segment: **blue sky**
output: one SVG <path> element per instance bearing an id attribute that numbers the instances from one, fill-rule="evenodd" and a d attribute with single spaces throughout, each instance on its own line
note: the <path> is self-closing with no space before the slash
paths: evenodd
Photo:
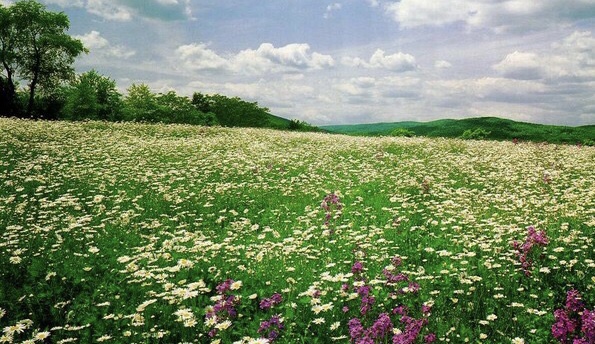
<path id="1" fill-rule="evenodd" d="M 398 1 L 362 0 L 42 0 L 51 10 L 64 11 L 71 19 L 71 34 L 82 40 L 91 52 L 77 61 L 77 72 L 93 69 L 116 80 L 123 92 L 131 83 L 146 83 L 156 92 L 174 90 L 187 96 L 194 92 L 226 94 L 257 102 L 281 117 L 301 119 L 316 125 L 385 122 L 409 120 L 426 121 L 441 118 L 493 116 L 540 123 L 574 125 L 595 124 L 595 0 L 404 0 Z M 0 0 L 6 6 L 13 1 Z"/>

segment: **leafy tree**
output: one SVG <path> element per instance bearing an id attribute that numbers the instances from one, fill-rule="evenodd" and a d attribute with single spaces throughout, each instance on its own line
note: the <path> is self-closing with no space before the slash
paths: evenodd
<path id="1" fill-rule="evenodd" d="M 213 102 L 210 96 L 197 92 L 195 92 L 192 97 L 192 104 L 200 111 L 204 113 L 208 113 L 212 112 L 212 108 Z"/>
<path id="2" fill-rule="evenodd" d="M 157 101 L 156 95 L 152 93 L 147 84 L 132 84 L 127 90 L 127 94 L 124 99 L 125 111 L 125 118 L 128 120 L 138 121 L 157 122 L 159 121 L 159 107 Z"/>
<path id="3" fill-rule="evenodd" d="M 13 18 L 8 8 L 0 4 L 0 62 L 1 64 L 0 69 L 3 75 L 0 75 L 0 115 L 15 115 L 17 111 L 17 100 L 15 82 L 15 76 L 17 65 L 17 58 L 15 53 L 16 41 L 15 25 L 13 25 Z"/>
<path id="4" fill-rule="evenodd" d="M 61 81 L 70 79 L 74 74 L 73 63 L 75 58 L 85 51 L 82 42 L 69 36 L 66 32 L 70 25 L 68 17 L 63 13 L 48 12 L 43 5 L 33 0 L 22 0 L 7 8 L 3 7 L 0 11 L 0 17 L 2 22 L 0 56 L 7 84 L 9 89 L 15 90 L 15 75 L 28 82 L 28 97 L 26 113 L 29 117 L 33 116 L 36 92 L 40 90 L 48 94 L 55 90 Z M 15 98 L 8 94 L 9 98 Z"/>
<path id="5" fill-rule="evenodd" d="M 65 88 L 65 95 L 66 101 L 63 112 L 63 117 L 68 119 L 77 120 L 85 118 L 96 120 L 116 121 L 122 119 L 122 112 L 123 104 L 121 94 L 118 92 L 115 81 L 107 77 L 98 74 L 94 69 L 78 76 L 69 86 Z"/>
<path id="6" fill-rule="evenodd" d="M 217 124 L 217 117 L 212 113 L 204 113 L 198 110 L 189 98 L 178 95 L 173 91 L 162 94 L 153 94 L 146 84 L 138 85 L 134 84 L 128 89 L 128 93 L 124 101 L 126 110 L 126 115 L 127 119 L 132 120 L 150 122 L 175 123 L 180 123 L 202 125 L 213 125 Z"/>
<path id="7" fill-rule="evenodd" d="M 215 114 L 218 122 L 222 125 L 230 127 L 267 127 L 271 126 L 269 119 L 271 115 L 268 108 L 261 107 L 255 102 L 248 102 L 236 97 L 232 98 L 217 94 L 211 95 L 203 95 L 199 93 L 195 93 L 192 98 L 192 102 L 200 111 L 207 112 L 211 112 Z"/>
<path id="8" fill-rule="evenodd" d="M 397 128 L 393 130 L 390 135 L 396 137 L 411 137 L 415 136 L 415 133 L 412 131 L 408 129 L 404 128 Z"/>
<path id="9" fill-rule="evenodd" d="M 157 102 L 160 107 L 162 122 L 169 123 L 180 123 L 202 125 L 213 125 L 217 123 L 215 115 L 211 113 L 205 114 L 197 109 L 189 98 L 177 95 L 173 90 L 164 94 L 159 94 L 157 97 Z"/>
<path id="10" fill-rule="evenodd" d="M 289 123 L 288 128 L 289 130 L 294 131 L 305 131 L 309 132 L 316 131 L 320 131 L 319 129 L 304 121 L 299 120 L 295 119 L 291 119 Z"/>

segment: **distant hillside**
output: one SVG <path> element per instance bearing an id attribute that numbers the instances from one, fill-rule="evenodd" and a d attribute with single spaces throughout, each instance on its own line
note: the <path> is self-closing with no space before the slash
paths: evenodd
<path id="1" fill-rule="evenodd" d="M 491 133 L 485 139 L 502 140 L 508 140 L 517 139 L 525 141 L 560 143 L 592 143 L 595 139 L 595 125 L 575 127 L 559 126 L 536 124 L 521 122 L 493 117 L 482 117 L 457 120 L 447 119 L 428 122 L 414 122 L 410 121 L 404 122 L 347 125 L 320 126 L 320 128 L 336 133 L 371 136 L 390 135 L 392 131 L 398 128 L 406 129 L 412 132 L 417 136 L 458 138 L 467 130 L 483 129 Z"/>

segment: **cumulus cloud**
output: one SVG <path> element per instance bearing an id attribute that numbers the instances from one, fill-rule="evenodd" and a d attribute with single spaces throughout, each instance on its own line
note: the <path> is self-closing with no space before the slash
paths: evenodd
<path id="1" fill-rule="evenodd" d="M 452 67 L 452 64 L 449 62 L 445 60 L 437 60 L 436 62 L 435 60 L 434 67 L 437 69 L 448 69 Z"/>
<path id="2" fill-rule="evenodd" d="M 559 80 L 569 79 L 577 81 L 591 81 L 595 80 L 595 39 L 589 31 L 582 32 L 576 31 L 561 42 L 552 44 L 551 49 L 549 54 L 539 54 L 532 52 L 522 52 L 516 51 L 507 55 L 504 59 L 491 67 L 495 70 L 502 76 L 508 78 L 522 80 L 534 80 L 538 79 Z"/>
<path id="3" fill-rule="evenodd" d="M 347 66 L 368 68 L 383 69 L 389 70 L 395 72 L 402 72 L 411 71 L 417 69 L 417 66 L 415 57 L 409 54 L 398 52 L 394 54 L 388 55 L 382 49 L 377 49 L 370 58 L 368 62 L 358 57 L 345 57 L 342 59 L 342 63 Z"/>
<path id="4" fill-rule="evenodd" d="M 322 16 L 326 19 L 330 18 L 332 14 L 332 12 L 340 10 L 342 8 L 342 4 L 340 3 L 334 3 L 327 6 L 325 14 Z"/>
<path id="5" fill-rule="evenodd" d="M 554 22 L 562 24 L 573 20 L 590 17 L 595 9 L 595 3 L 591 0 L 578 0 L 574 1 L 560 0 L 539 1 L 517 0 L 454 0 L 450 1 L 418 0 L 400 0 L 402 1 L 388 3 L 385 8 L 388 15 L 398 22 L 401 27 L 406 28 L 421 26 L 440 26 L 457 22 L 461 22 L 472 28 L 490 28 L 497 31 L 514 30 L 524 30 L 544 27 Z"/>
<path id="6" fill-rule="evenodd" d="M 84 35 L 73 36 L 82 41 L 85 47 L 89 49 L 91 53 L 97 56 L 112 57 L 127 59 L 135 55 L 135 51 L 121 46 L 112 44 L 97 31 L 94 30 Z"/>
<path id="7" fill-rule="evenodd" d="M 289 44 L 285 46 L 277 48 L 269 43 L 264 43 L 260 45 L 258 49 L 248 49 L 241 51 L 237 54 L 226 57 L 222 57 L 212 50 L 208 49 L 206 45 L 202 44 L 181 45 L 176 51 L 178 58 L 184 62 L 187 67 L 195 70 L 214 69 L 251 75 L 255 75 L 271 72 L 294 72 L 306 70 L 318 70 L 334 66 L 334 59 L 329 55 L 325 55 L 315 52 L 310 52 L 310 46 L 307 44 Z"/>
<path id="8" fill-rule="evenodd" d="M 128 21 L 132 19 L 133 15 L 131 9 L 125 6 L 110 1 L 102 0 L 88 0 L 87 3 L 86 8 L 89 13 L 96 15 L 108 20 L 119 21 Z"/>
<path id="9" fill-rule="evenodd" d="M 223 58 L 213 51 L 207 48 L 207 45 L 203 43 L 197 44 L 183 45 L 176 48 L 176 53 L 179 58 L 184 61 L 187 67 L 198 70 L 211 69 L 217 69 L 226 68 L 228 64 L 227 60 Z"/>
<path id="10" fill-rule="evenodd" d="M 493 66 L 493 68 L 505 77 L 514 79 L 527 80 L 542 79 L 545 75 L 544 66 L 536 54 L 532 53 L 525 53 L 516 51 L 510 54 L 509 54 L 499 63 Z"/>
<path id="11" fill-rule="evenodd" d="M 412 77 L 384 77 L 380 78 L 364 77 L 350 78 L 352 79 L 336 81 L 333 85 L 333 89 L 339 92 L 344 102 L 352 104 L 384 104 L 392 102 L 398 99 L 407 99 L 417 98 L 421 93 L 424 86 L 422 81 L 418 78 Z"/>
<path id="12" fill-rule="evenodd" d="M 378 0 L 366 0 L 372 8 L 373 7 L 378 7 L 380 4 Z"/>

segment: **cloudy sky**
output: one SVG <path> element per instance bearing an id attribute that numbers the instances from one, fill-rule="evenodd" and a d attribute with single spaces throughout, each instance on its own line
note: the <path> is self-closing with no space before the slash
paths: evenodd
<path id="1" fill-rule="evenodd" d="M 488 115 L 538 123 L 576 125 L 595 123 L 595 0 L 301 0 L 42 0 L 50 9 L 67 13 L 71 20 L 71 34 L 82 40 L 91 52 L 77 61 L 78 72 L 94 69 L 116 80 L 123 91 L 132 83 L 147 83 L 156 93 L 173 89 L 186 96 L 195 92 L 224 94 L 258 102 L 279 116 L 304 120 L 316 125 L 475 117 Z M 0 0 L 5 5 L 11 0 Z"/>

